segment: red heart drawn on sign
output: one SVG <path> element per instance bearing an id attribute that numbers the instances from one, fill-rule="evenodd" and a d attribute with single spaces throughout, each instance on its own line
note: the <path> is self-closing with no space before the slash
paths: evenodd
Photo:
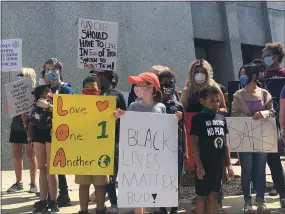
<path id="1" fill-rule="evenodd" d="M 101 112 L 107 109 L 109 105 L 109 103 L 106 99 L 105 101 L 97 101 L 96 104 L 97 107 L 100 112 Z"/>

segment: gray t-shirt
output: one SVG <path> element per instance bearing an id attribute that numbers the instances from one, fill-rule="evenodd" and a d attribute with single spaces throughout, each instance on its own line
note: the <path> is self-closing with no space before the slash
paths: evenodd
<path id="1" fill-rule="evenodd" d="M 154 104 L 150 106 L 147 106 L 143 104 L 139 101 L 134 101 L 136 102 L 131 103 L 128 109 L 128 111 L 132 111 L 145 112 L 162 113 L 166 113 L 166 108 L 164 104 L 162 103 L 154 102 Z"/>

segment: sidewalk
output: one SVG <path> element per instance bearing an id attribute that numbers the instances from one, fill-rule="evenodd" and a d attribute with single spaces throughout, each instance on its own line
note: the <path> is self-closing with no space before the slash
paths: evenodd
<path id="1" fill-rule="evenodd" d="M 33 194 L 28 193 L 29 175 L 29 171 L 25 170 L 23 175 L 24 181 L 24 185 L 25 191 L 17 193 L 11 194 L 7 194 L 6 191 L 12 184 L 15 178 L 13 171 L 2 171 L 2 196 L 1 209 L 3 214 L 17 214 L 32 213 L 33 207 L 33 203 L 40 199 Z M 74 213 L 78 213 L 80 206 L 79 208 L 78 186 L 74 182 L 74 176 L 67 176 L 68 183 L 70 191 L 70 195 L 72 202 L 72 207 L 62 208 L 61 209 L 60 213 L 64 213 L 69 214 Z M 224 208 L 227 213 L 235 214 L 239 213 L 243 213 L 242 209 L 243 207 L 243 196 L 232 196 L 224 198 Z M 280 209 L 279 198 L 278 196 L 274 197 L 266 196 L 267 206 L 272 211 L 270 212 L 284 214 Z M 190 213 L 193 206 L 190 201 L 186 203 L 180 203 L 179 208 L 179 213 Z M 234 166 L 235 174 L 240 175 L 240 166 Z M 95 204 L 89 204 L 90 213 L 94 213 Z M 270 171 L 267 166 L 267 181 L 271 182 Z M 120 213 L 126 213 L 127 209 L 120 209 Z M 106 206 L 109 207 L 110 205 L 109 201 L 106 201 Z M 94 188 L 92 186 L 90 192 L 93 192 Z M 148 212 L 152 211 L 148 208 Z M 232 161 L 235 162 L 235 160 Z"/>

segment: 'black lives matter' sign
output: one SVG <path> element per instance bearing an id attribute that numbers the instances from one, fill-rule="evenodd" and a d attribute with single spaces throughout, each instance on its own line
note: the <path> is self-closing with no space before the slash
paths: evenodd
<path id="1" fill-rule="evenodd" d="M 101 69 L 116 70 L 117 54 L 117 43 L 118 27 L 118 23 L 94 20 L 84 19 L 80 18 L 78 23 L 79 27 L 78 38 L 78 68 L 85 69 Z"/>

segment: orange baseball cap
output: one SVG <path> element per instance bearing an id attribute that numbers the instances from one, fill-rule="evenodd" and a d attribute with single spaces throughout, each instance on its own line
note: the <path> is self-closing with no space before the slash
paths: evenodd
<path id="1" fill-rule="evenodd" d="M 160 89 L 160 85 L 158 77 L 154 74 L 150 72 L 145 72 L 143 73 L 142 73 L 138 76 L 129 76 L 128 78 L 128 82 L 132 84 L 137 84 L 145 82 L 147 82 L 151 84 L 158 90 Z"/>

